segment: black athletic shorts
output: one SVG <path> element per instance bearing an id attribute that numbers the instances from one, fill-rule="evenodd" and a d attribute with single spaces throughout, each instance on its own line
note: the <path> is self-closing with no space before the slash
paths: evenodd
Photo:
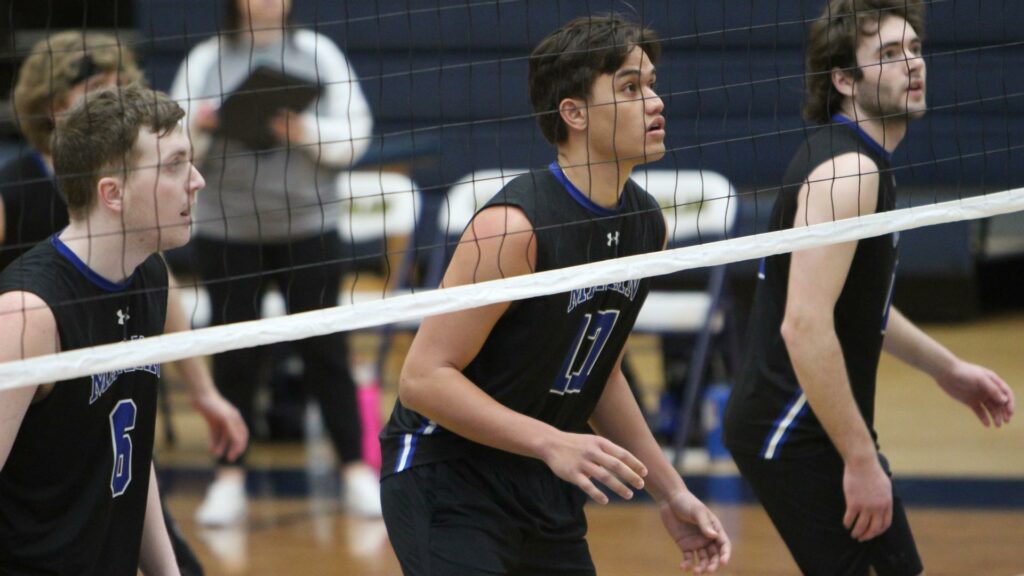
<path id="1" fill-rule="evenodd" d="M 460 459 L 417 466 L 385 478 L 381 488 L 383 514 L 390 540 L 406 576 L 532 575 L 591 576 L 595 571 L 586 540 L 587 524 L 583 511 L 586 495 L 581 489 L 558 478 L 541 461 L 510 455 Z"/>
<path id="2" fill-rule="evenodd" d="M 873 539 L 862 543 L 852 538 L 842 523 L 846 508 L 843 487 L 844 464 L 839 454 L 831 450 L 823 454 L 804 458 L 768 460 L 756 456 L 733 454 L 734 458 L 744 478 L 748 481 L 803 573 L 810 576 L 867 576 L 871 567 L 878 576 L 916 576 L 924 570 L 900 497 L 893 487 L 893 520 L 887 531 Z M 880 453 L 879 458 L 885 473 L 891 476 L 887 460 Z"/>

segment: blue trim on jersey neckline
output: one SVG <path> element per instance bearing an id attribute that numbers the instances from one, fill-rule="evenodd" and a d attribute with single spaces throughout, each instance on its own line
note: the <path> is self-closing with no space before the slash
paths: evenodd
<path id="1" fill-rule="evenodd" d="M 30 152 L 30 157 L 32 157 L 43 174 L 45 174 L 48 178 L 53 179 L 54 175 L 49 167 L 46 163 L 42 155 L 39 151 L 34 150 Z"/>
<path id="2" fill-rule="evenodd" d="M 549 169 L 558 181 L 564 186 L 575 201 L 589 211 L 599 216 L 613 216 L 620 213 L 624 204 L 625 194 L 620 192 L 619 204 L 616 208 L 612 209 L 601 206 L 582 193 L 566 176 L 556 160 L 549 165 Z"/>
<path id="3" fill-rule="evenodd" d="M 858 123 L 842 114 L 835 114 L 831 119 L 836 123 L 845 125 L 859 135 L 862 140 L 872 149 L 886 159 L 887 162 L 891 162 L 892 157 L 892 153 L 888 151 L 865 131 L 860 127 Z"/>
<path id="4" fill-rule="evenodd" d="M 118 292 L 126 290 L 131 282 L 132 276 L 120 283 L 113 282 L 101 276 L 93 270 L 85 263 L 64 243 L 58 237 L 62 231 L 51 236 L 51 242 L 58 252 L 63 256 L 81 272 L 91 283 L 104 290 L 111 292 Z"/>

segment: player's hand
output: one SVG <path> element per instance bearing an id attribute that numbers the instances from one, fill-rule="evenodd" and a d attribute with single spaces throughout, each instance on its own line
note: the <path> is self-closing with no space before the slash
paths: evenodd
<path id="1" fill-rule="evenodd" d="M 603 484 L 624 499 L 631 499 L 634 493 L 626 484 L 640 490 L 644 487 L 643 477 L 647 475 L 647 469 L 638 459 L 625 449 L 602 437 L 588 434 L 563 433 L 559 434 L 547 448 L 542 459 L 559 478 L 578 486 L 592 499 L 601 504 L 608 504 L 608 497 L 593 484 L 595 480 Z"/>
<path id="2" fill-rule="evenodd" d="M 936 381 L 947 394 L 971 408 L 986 428 L 992 423 L 997 427 L 1009 422 L 1015 410 L 1015 399 L 1012 389 L 996 374 L 987 368 L 959 360 L 950 371 L 937 377 Z"/>
<path id="3" fill-rule="evenodd" d="M 727 563 L 731 554 L 731 543 L 718 518 L 698 499 L 685 489 L 659 504 L 660 517 L 670 536 L 683 553 L 681 567 L 684 571 L 692 569 L 696 574 L 713 573 L 722 565 Z"/>
<path id="4" fill-rule="evenodd" d="M 192 405 L 206 420 L 210 433 L 210 450 L 216 457 L 225 457 L 230 461 L 235 461 L 246 449 L 249 438 L 249 431 L 238 410 L 218 393 L 214 391 L 192 399 Z"/>
<path id="5" fill-rule="evenodd" d="M 282 143 L 301 143 L 305 141 L 305 126 L 301 114 L 290 110 L 280 110 L 278 114 L 271 118 L 269 126 L 272 134 Z"/>
<path id="6" fill-rule="evenodd" d="M 843 524 L 846 529 L 851 531 L 851 537 L 861 542 L 867 541 L 885 532 L 891 524 L 893 511 L 892 490 L 891 480 L 882 468 L 876 456 L 861 462 L 854 462 L 845 464 L 843 484 L 846 507 Z"/>

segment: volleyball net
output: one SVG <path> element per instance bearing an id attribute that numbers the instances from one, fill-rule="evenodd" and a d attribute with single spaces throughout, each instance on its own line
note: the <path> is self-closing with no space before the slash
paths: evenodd
<path id="1" fill-rule="evenodd" d="M 0 389 L 28 385 L 199 355 L 419 320 L 425 316 L 616 282 L 726 264 L 931 225 L 1013 214 L 1024 207 L 1024 80 L 1016 72 L 1024 47 L 1014 34 L 1024 23 L 1024 7 L 1010 0 L 920 1 L 927 9 L 928 114 L 912 127 L 891 161 L 903 196 L 899 210 L 778 232 L 767 232 L 766 219 L 790 158 L 812 127 L 799 116 L 804 89 L 804 33 L 825 2 L 591 1 L 488 0 L 466 1 L 295 2 L 290 18 L 280 24 L 295 44 L 277 44 L 268 52 L 254 45 L 241 50 L 238 63 L 209 64 L 195 47 L 205 42 L 222 47 L 238 40 L 224 18 L 224 3 L 145 0 L 134 3 L 134 26 L 110 31 L 117 49 L 134 51 L 151 87 L 175 91 L 191 119 L 206 104 L 217 110 L 232 98 L 254 97 L 236 121 L 237 138 L 207 137 L 200 162 L 216 210 L 195 216 L 196 235 L 236 241 L 231 231 L 243 230 L 242 243 L 279 245 L 291 230 L 313 221 L 319 228 L 301 235 L 338 234 L 347 251 L 327 261 L 269 265 L 216 278 L 204 278 L 188 248 L 169 259 L 185 283 L 170 294 L 184 299 L 197 326 L 208 325 L 211 312 L 202 297 L 211 284 L 249 276 L 271 282 L 292 269 L 342 265 L 349 271 L 334 308 L 225 325 L 0 364 Z M 552 162 L 556 152 L 541 136 L 525 85 L 530 52 L 539 40 L 575 16 L 620 12 L 657 30 L 662 46 L 657 78 L 667 121 L 667 153 L 661 161 L 638 169 L 633 178 L 658 199 L 674 240 L 671 250 L 455 288 L 436 289 L 440 275 L 471 215 L 513 177 Z M 300 113 L 320 112 L 295 142 L 267 141 L 267 130 L 247 130 L 302 96 L 307 100 Z M 29 247 L 8 235 L 1 250 Z M 19 58 L 27 57 L 29 41 L 14 42 Z M 300 53 L 298 66 L 281 64 L 293 51 Z M 267 95 L 287 92 L 279 102 Z M 341 71 L 334 50 L 343 56 Z"/>

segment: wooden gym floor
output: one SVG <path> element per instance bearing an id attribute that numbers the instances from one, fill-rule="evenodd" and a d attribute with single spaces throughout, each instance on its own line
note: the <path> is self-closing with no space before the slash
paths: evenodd
<path id="1" fill-rule="evenodd" d="M 877 406 L 879 439 L 899 481 L 928 575 L 1024 575 L 1024 424 L 1023 405 L 1012 425 L 999 430 L 983 428 L 970 411 L 950 400 L 924 377 L 886 357 L 881 368 Z M 250 520 L 239 529 L 201 529 L 192 518 L 210 478 L 205 425 L 189 409 L 172 381 L 173 424 L 179 438 L 174 446 L 159 445 L 157 457 L 170 510 L 210 574 L 390 576 L 401 574 L 381 522 L 350 517 L 339 510 L 332 452 L 322 439 L 292 444 L 255 444 L 250 456 Z M 731 463 L 696 463 L 683 470 L 696 493 L 703 492 L 722 519 L 734 543 L 734 559 L 722 575 L 786 575 L 799 573 L 764 513 L 739 490 Z M 591 549 L 600 575 L 677 575 L 679 556 L 662 528 L 650 502 L 588 506 Z M 992 367 L 1014 387 L 1019 406 L 1024 403 L 1024 313 L 1016 311 L 957 325 L 927 325 L 924 329 L 965 358 Z M 645 388 L 658 388 L 660 367 L 654 338 L 637 336 L 631 344 L 633 363 Z M 372 336 L 358 336 L 353 347 L 357 356 L 376 350 Z"/>

